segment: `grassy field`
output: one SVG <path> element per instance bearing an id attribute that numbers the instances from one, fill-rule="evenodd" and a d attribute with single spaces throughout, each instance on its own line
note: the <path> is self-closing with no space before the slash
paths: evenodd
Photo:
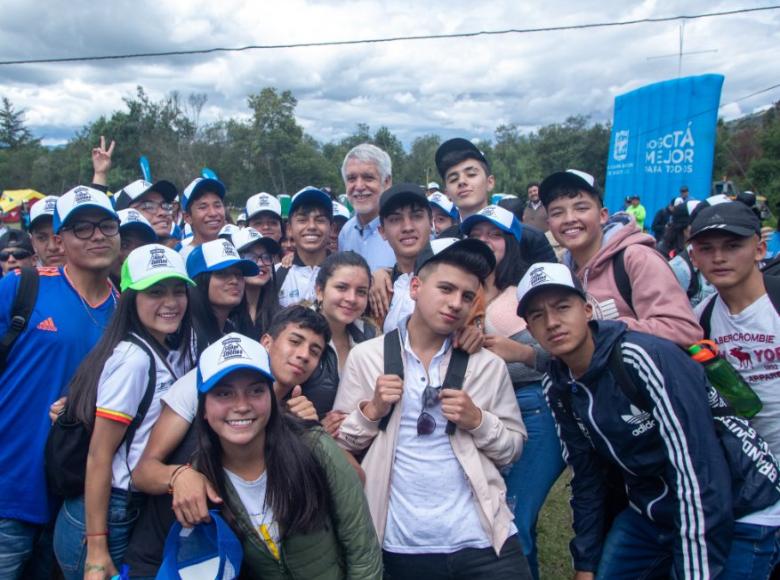
<path id="1" fill-rule="evenodd" d="M 552 489 L 539 516 L 537 531 L 538 553 L 541 580 L 560 580 L 572 578 L 573 573 L 568 545 L 573 534 L 571 526 L 571 512 L 569 504 L 570 491 L 569 486 L 570 474 L 567 468 Z"/>

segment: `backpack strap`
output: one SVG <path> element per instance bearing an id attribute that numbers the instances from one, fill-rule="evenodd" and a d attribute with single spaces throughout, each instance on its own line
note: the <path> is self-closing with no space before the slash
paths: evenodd
<path id="1" fill-rule="evenodd" d="M 443 388 L 453 389 L 458 390 L 462 389 L 469 358 L 469 354 L 458 348 L 453 348 L 450 360 L 443 383 Z M 446 434 L 451 435 L 455 433 L 456 426 L 452 421 L 448 421 L 445 430 Z"/>
<path id="2" fill-rule="evenodd" d="M 718 296 L 716 292 L 711 298 L 703 309 L 699 318 L 699 323 L 703 330 L 705 339 L 709 339 L 711 335 L 711 319 Z"/>
<path id="3" fill-rule="evenodd" d="M 632 291 L 631 282 L 625 267 L 624 254 L 627 248 L 624 247 L 613 255 L 612 259 L 614 279 L 621 297 L 635 314 L 632 297 Z"/>
<path id="4" fill-rule="evenodd" d="M 398 375 L 403 381 L 404 377 L 404 368 L 401 350 L 400 335 L 398 328 L 384 335 L 384 374 L 389 375 Z M 390 410 L 379 422 L 379 430 L 385 431 L 395 407 L 393 404 Z"/>
<path id="5" fill-rule="evenodd" d="M 623 341 L 619 340 L 613 346 L 608 359 L 608 367 L 613 377 L 623 393 L 631 402 L 635 406 L 643 411 L 649 412 L 652 406 L 647 398 L 637 387 L 626 367 L 623 359 L 622 350 Z"/>
<path id="6" fill-rule="evenodd" d="M 694 266 L 687 251 L 684 250 L 678 254 L 685 263 L 689 270 L 691 276 L 690 281 L 686 290 L 686 296 L 690 299 L 697 295 L 701 288 L 701 286 L 698 272 Z"/>
<path id="7" fill-rule="evenodd" d="M 277 294 L 280 292 L 287 277 L 289 273 L 291 268 L 281 267 L 276 269 L 274 275 Z"/>
<path id="8" fill-rule="evenodd" d="M 21 269 L 19 282 L 12 307 L 10 324 L 5 334 L 0 340 L 0 370 L 5 367 L 7 357 L 14 343 L 27 326 L 37 300 L 39 281 L 39 275 L 36 268 L 25 267 Z"/>
<path id="9" fill-rule="evenodd" d="M 125 456 L 126 462 L 129 455 L 130 448 L 135 434 L 142 423 L 148 411 L 154 396 L 157 381 L 155 355 L 145 342 L 131 333 L 127 338 L 127 340 L 142 349 L 148 357 L 150 362 L 146 389 L 137 411 L 126 431 L 125 436 Z"/>
<path id="10" fill-rule="evenodd" d="M 780 276 L 771 275 L 764 273 L 764 284 L 768 295 L 776 313 L 780 313 Z"/>

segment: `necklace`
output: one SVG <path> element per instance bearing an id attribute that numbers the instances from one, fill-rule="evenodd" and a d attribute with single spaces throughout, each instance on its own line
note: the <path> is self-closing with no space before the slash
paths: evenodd
<path id="1" fill-rule="evenodd" d="M 68 275 L 66 268 L 63 268 L 63 272 L 74 290 L 78 296 L 85 311 L 94 326 L 104 331 L 107 324 L 100 324 L 92 314 L 92 309 L 88 304 L 73 282 Z M 108 282 L 110 296 L 113 302 L 113 310 L 116 310 L 117 302 L 115 290 L 112 284 Z"/>

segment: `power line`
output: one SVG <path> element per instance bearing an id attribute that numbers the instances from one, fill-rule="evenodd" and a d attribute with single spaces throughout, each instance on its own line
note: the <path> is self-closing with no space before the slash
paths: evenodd
<path id="1" fill-rule="evenodd" d="M 267 50 L 372 44 L 408 41 L 435 40 L 516 34 L 524 34 L 625 26 L 649 23 L 660 23 L 679 20 L 683 21 L 750 13 L 780 9 L 780 4 L 762 7 L 746 8 L 725 11 L 630 20 L 520 29 L 488 30 L 462 33 L 402 36 L 367 39 L 263 45 L 249 45 L 241 47 L 219 47 L 204 49 L 152 52 L 110 55 L 0 61 L 0 66 L 114 60 L 206 54 L 225 52 L 240 52 L 254 50 Z"/>

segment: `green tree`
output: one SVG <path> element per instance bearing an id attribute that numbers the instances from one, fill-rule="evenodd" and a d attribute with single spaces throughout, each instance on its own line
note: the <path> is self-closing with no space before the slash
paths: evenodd
<path id="1" fill-rule="evenodd" d="M 30 131 L 26 126 L 24 120 L 24 110 L 16 110 L 9 99 L 4 96 L 0 102 L 0 148 L 9 149 L 16 149 L 40 143 L 38 139 L 34 139 Z"/>

